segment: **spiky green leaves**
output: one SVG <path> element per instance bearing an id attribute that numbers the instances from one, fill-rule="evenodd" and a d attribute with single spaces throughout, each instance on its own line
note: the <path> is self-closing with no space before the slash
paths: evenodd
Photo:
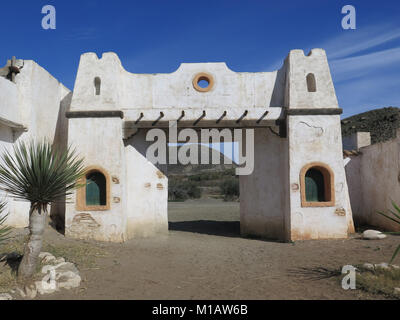
<path id="1" fill-rule="evenodd" d="M 396 212 L 395 212 L 392 210 L 388 210 L 391 215 L 385 213 L 380 211 L 377 213 L 391 220 L 400 225 L 400 208 L 392 199 L 392 205 Z M 394 252 L 394 253 L 389 263 L 391 264 L 396 257 L 397 255 L 400 251 L 400 245 L 399 245 Z M 400 235 L 400 232 L 384 232 L 390 234 Z"/>
<path id="2" fill-rule="evenodd" d="M 21 142 L 14 146 L 13 151 L 7 151 L 1 156 L 0 163 L 0 188 L 17 198 L 29 201 L 33 207 L 39 206 L 43 206 L 56 201 L 62 197 L 70 195 L 74 189 L 80 186 L 76 184 L 78 180 L 84 173 L 83 160 L 77 157 L 74 150 L 70 148 L 61 151 L 52 147 L 50 143 L 43 141 L 38 143 L 33 142 Z"/>
<path id="3" fill-rule="evenodd" d="M 8 236 L 11 231 L 11 227 L 5 226 L 4 225 L 5 222 L 8 216 L 8 214 L 4 215 L 3 214 L 5 207 L 6 204 L 5 203 L 1 201 L 0 204 L 0 244 L 4 241 L 8 239 Z"/>

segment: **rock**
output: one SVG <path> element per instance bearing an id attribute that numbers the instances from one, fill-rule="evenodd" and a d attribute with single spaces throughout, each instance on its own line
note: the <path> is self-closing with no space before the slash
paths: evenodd
<path id="1" fill-rule="evenodd" d="M 63 262 L 55 266 L 55 268 L 57 273 L 62 273 L 68 271 L 70 271 L 74 273 L 79 275 L 79 271 L 75 266 L 73 263 L 69 262 Z"/>
<path id="2" fill-rule="evenodd" d="M 364 238 L 362 239 L 373 240 L 378 240 L 386 238 L 386 235 L 379 231 L 373 230 L 366 230 L 365 232 L 364 230 L 362 237 Z"/>
<path id="3" fill-rule="evenodd" d="M 50 270 L 55 270 L 55 266 L 53 265 L 45 265 L 44 267 L 43 265 L 41 272 L 44 274 L 46 274 L 50 272 Z"/>
<path id="4" fill-rule="evenodd" d="M 13 300 L 13 298 L 10 294 L 6 293 L 0 293 L 0 300 Z"/>
<path id="5" fill-rule="evenodd" d="M 54 262 L 55 264 L 59 264 L 65 262 L 65 259 L 61 257 L 57 258 Z"/>
<path id="6" fill-rule="evenodd" d="M 36 281 L 35 283 L 38 293 L 42 295 L 46 294 L 50 294 L 55 292 L 56 290 L 57 292 L 57 285 L 55 279 L 51 279 L 51 274 L 48 274 L 43 277 L 42 281 Z"/>
<path id="7" fill-rule="evenodd" d="M 375 269 L 374 265 L 369 263 L 364 263 L 362 267 L 363 267 L 363 269 L 367 270 L 374 271 Z"/>
<path id="8" fill-rule="evenodd" d="M 79 287 L 81 282 L 81 278 L 79 274 L 79 271 L 73 263 L 67 262 L 62 262 L 56 265 L 45 265 L 42 269 L 42 273 L 46 274 L 42 281 L 38 281 L 37 285 L 39 292 L 51 293 L 60 288 L 69 289 Z M 50 286 L 50 277 L 55 277 L 56 288 L 51 292 L 47 292 L 47 287 L 45 282 L 43 289 L 43 281 L 48 283 Z"/>
<path id="9" fill-rule="evenodd" d="M 53 293 L 55 290 L 54 291 L 50 290 L 47 290 L 50 288 L 45 285 L 44 286 L 42 281 L 35 281 L 35 285 L 37 289 L 37 291 L 40 295 L 49 294 Z"/>
<path id="10" fill-rule="evenodd" d="M 42 259 L 46 257 L 47 256 L 53 256 L 51 253 L 47 252 L 41 252 L 39 255 L 39 259 Z"/>
<path id="11" fill-rule="evenodd" d="M 400 288 L 396 287 L 398 288 L 394 288 L 394 294 L 396 295 L 400 295 Z"/>
<path id="12" fill-rule="evenodd" d="M 379 264 L 376 264 L 374 265 L 376 269 L 378 269 L 389 270 L 390 268 L 388 264 L 389 263 L 385 263 L 383 262 Z"/>
<path id="13" fill-rule="evenodd" d="M 26 294 L 27 298 L 32 299 L 34 299 L 35 298 L 37 294 L 37 290 L 35 285 L 34 284 L 32 285 L 26 286 L 25 289 Z"/>
<path id="14" fill-rule="evenodd" d="M 400 266 L 396 265 L 389 265 L 394 269 L 396 270 L 400 269 Z"/>
<path id="15" fill-rule="evenodd" d="M 81 277 L 77 274 L 70 271 L 68 271 L 61 273 L 57 278 L 57 284 L 58 288 L 70 289 L 79 287 L 81 282 Z"/>
<path id="16" fill-rule="evenodd" d="M 65 260 L 63 257 L 56 258 L 55 256 L 48 252 L 43 252 L 39 254 L 39 258 L 41 259 L 41 263 L 44 264 L 59 264 L 66 261 Z"/>
<path id="17" fill-rule="evenodd" d="M 56 257 L 55 257 L 52 255 L 48 255 L 46 256 L 41 260 L 42 264 L 55 263 L 57 261 Z"/>
<path id="18" fill-rule="evenodd" d="M 56 272 L 57 273 L 68 271 L 75 272 L 73 273 L 79 274 L 79 272 L 78 270 L 73 263 L 67 262 L 60 262 L 59 264 L 51 265 L 46 265 L 42 267 L 42 272 L 43 274 L 47 274 L 50 270 L 54 269 Z"/>

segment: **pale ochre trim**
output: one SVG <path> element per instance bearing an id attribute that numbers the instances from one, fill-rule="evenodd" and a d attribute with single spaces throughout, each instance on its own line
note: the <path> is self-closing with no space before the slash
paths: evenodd
<path id="1" fill-rule="evenodd" d="M 321 162 L 313 162 L 306 165 L 301 169 L 300 174 L 300 180 L 301 202 L 301 207 L 331 207 L 335 205 L 335 199 L 334 178 L 334 174 L 329 166 Z M 320 171 L 323 175 L 324 179 L 325 199 L 328 199 L 328 201 L 320 202 L 307 202 L 306 199 L 305 180 L 305 176 L 307 172 L 310 168 L 314 168 Z"/>
<path id="2" fill-rule="evenodd" d="M 201 72 L 203 73 L 200 73 L 196 74 L 192 82 L 193 84 L 194 89 L 200 92 L 207 92 L 211 90 L 213 88 L 214 84 L 214 80 L 212 75 L 207 73 Z M 198 85 L 198 82 L 202 80 L 204 80 L 208 82 L 210 84 L 205 88 L 203 88 Z"/>
<path id="3" fill-rule="evenodd" d="M 99 166 L 90 166 L 86 168 L 84 176 L 79 180 L 79 184 L 84 186 L 78 189 L 77 188 L 77 192 L 76 211 L 105 211 L 110 210 L 110 176 L 106 170 Z M 86 206 L 86 176 L 93 172 L 99 172 L 103 174 L 106 180 L 106 205 L 102 206 Z"/>

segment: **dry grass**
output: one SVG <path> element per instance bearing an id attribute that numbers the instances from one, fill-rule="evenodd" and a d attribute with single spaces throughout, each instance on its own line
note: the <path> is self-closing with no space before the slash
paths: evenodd
<path id="1" fill-rule="evenodd" d="M 383 295 L 389 298 L 399 299 L 400 295 L 394 293 L 394 288 L 400 288 L 400 269 L 390 269 L 386 270 L 381 268 L 378 268 L 373 271 L 367 270 L 361 266 L 357 266 L 357 270 L 361 271 L 356 273 L 356 289 L 370 293 Z M 300 268 L 292 269 L 288 271 L 291 276 L 301 277 L 306 280 L 315 281 L 330 278 L 336 278 L 338 285 L 341 285 L 341 281 L 343 277 L 340 268 L 334 268 L 332 269 L 320 267 L 313 268 Z"/>
<path id="2" fill-rule="evenodd" d="M 72 262 L 77 265 L 78 269 L 81 268 L 92 268 L 96 266 L 96 258 L 103 257 L 107 255 L 106 251 L 102 248 L 89 243 L 86 243 L 82 241 L 82 242 L 74 244 L 69 243 L 67 244 L 53 244 L 46 242 L 44 242 L 42 251 L 48 252 L 52 254 L 56 257 L 63 257 L 67 261 Z"/>
<path id="3" fill-rule="evenodd" d="M 96 258 L 107 255 L 106 251 L 102 248 L 93 244 L 87 243 L 83 241 L 76 243 L 67 242 L 64 244 L 54 244 L 44 240 L 42 250 L 50 253 L 57 257 L 63 257 L 66 261 L 75 263 L 79 269 L 96 267 Z M 0 245 L 0 293 L 9 291 L 17 286 L 16 273 L 19 263 L 19 259 L 14 260 L 5 258 L 9 253 L 14 253 L 18 256 L 23 254 L 24 244 L 28 236 L 16 235 Z M 35 280 L 39 278 L 42 265 L 38 263 Z"/>
<path id="4" fill-rule="evenodd" d="M 9 291 L 17 286 L 16 276 L 15 275 L 11 268 L 2 265 L 1 267 L 0 265 L 0 293 L 10 292 Z"/>
<path id="5" fill-rule="evenodd" d="M 19 264 L 17 260 L 13 264 L 13 261 L 7 261 L 6 257 L 8 253 L 9 254 L 14 252 L 18 254 L 22 254 L 24 246 L 25 237 L 21 236 L 17 236 L 11 238 L 3 243 L 0 247 L 0 293 L 9 291 L 17 286 L 16 277 L 16 267 L 15 263 Z"/>
<path id="6" fill-rule="evenodd" d="M 379 268 L 374 271 L 370 271 L 362 270 L 362 272 L 357 274 L 356 280 L 357 288 L 370 293 L 377 294 L 382 294 L 390 298 L 394 298 L 398 299 L 400 296 L 394 293 L 394 288 L 400 288 L 400 269 L 391 269 L 387 270 Z"/>

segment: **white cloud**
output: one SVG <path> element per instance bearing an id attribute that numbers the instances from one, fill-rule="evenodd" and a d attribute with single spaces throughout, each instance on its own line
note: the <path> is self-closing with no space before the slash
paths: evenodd
<path id="1" fill-rule="evenodd" d="M 355 30 L 345 30 L 341 31 L 340 35 L 326 41 L 324 40 L 315 43 L 311 46 L 303 48 L 306 55 L 309 51 L 314 48 L 323 48 L 326 52 L 330 62 L 336 61 L 372 48 L 389 43 L 392 41 L 400 39 L 400 28 L 392 23 L 375 26 L 361 27 Z M 267 68 L 262 68 L 268 71 L 279 69 L 283 63 L 283 59 L 279 59 L 270 64 Z"/>
<path id="2" fill-rule="evenodd" d="M 364 55 L 363 55 L 335 60 L 330 60 L 330 65 L 333 77 L 336 82 L 340 82 L 341 81 L 359 77 L 370 74 L 376 71 L 384 68 L 390 66 L 395 65 L 400 63 L 400 47 L 384 50 Z"/>
<path id="3" fill-rule="evenodd" d="M 391 24 L 384 24 L 386 25 L 373 26 L 355 29 L 357 30 L 344 31 L 338 36 L 328 41 L 322 43 L 320 46 L 326 50 L 329 59 L 336 59 L 341 58 L 381 45 L 400 38 L 400 28 Z"/>
<path id="4" fill-rule="evenodd" d="M 378 108 L 392 106 L 400 106 L 400 77 L 395 74 L 389 75 L 384 72 L 379 72 L 374 74 L 374 76 L 361 78 L 348 81 L 335 85 L 336 92 L 338 97 L 340 107 L 342 107 L 344 111 L 343 117 Z"/>

